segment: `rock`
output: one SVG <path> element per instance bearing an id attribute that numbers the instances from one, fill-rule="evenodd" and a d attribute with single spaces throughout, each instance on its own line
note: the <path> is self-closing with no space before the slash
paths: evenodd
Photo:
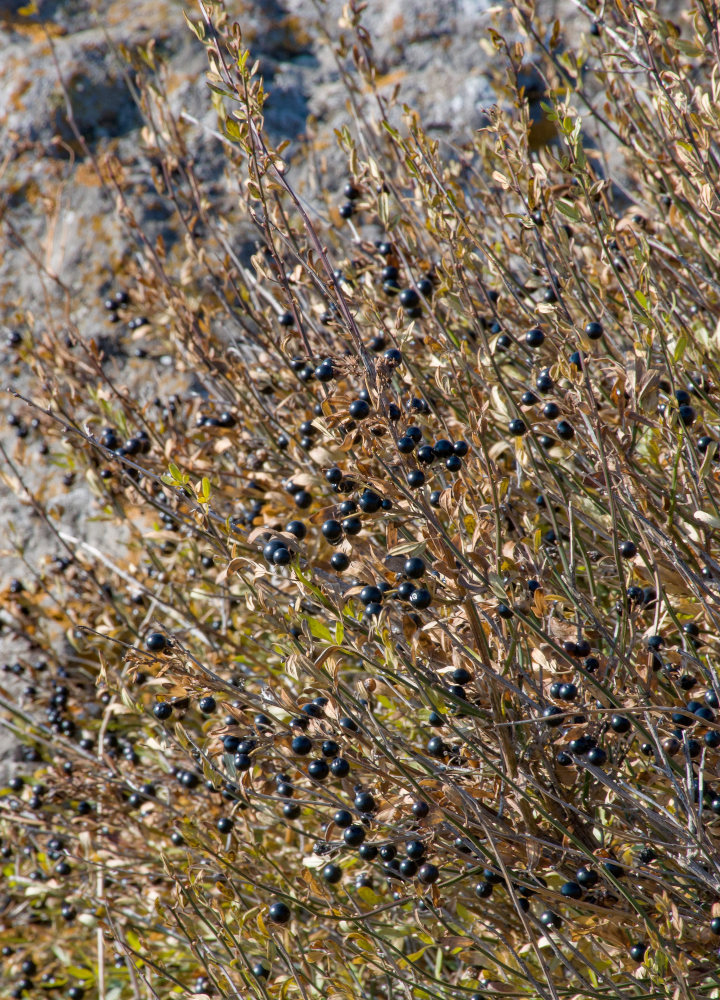
<path id="1" fill-rule="evenodd" d="M 399 84 L 403 101 L 420 112 L 428 130 L 463 138 L 486 122 L 484 109 L 496 100 L 485 73 L 484 56 L 477 43 L 486 35 L 491 4 L 485 0 L 449 0 L 440 4 L 429 0 L 368 0 L 361 22 L 371 30 L 373 55 L 378 68 L 380 90 L 387 95 Z M 310 83 L 310 106 L 314 115 L 324 122 L 341 118 L 347 120 L 346 95 L 331 47 L 325 44 L 317 49 L 319 64 Z M 328 15 L 325 22 L 331 35 L 343 34 L 333 27 L 342 18 L 342 0 L 331 0 L 326 5 Z M 288 5 L 299 17 L 306 6 L 304 0 L 288 0 Z"/>

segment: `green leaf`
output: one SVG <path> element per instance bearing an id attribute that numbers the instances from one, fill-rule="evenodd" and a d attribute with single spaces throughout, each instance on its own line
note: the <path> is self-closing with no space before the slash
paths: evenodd
<path id="1" fill-rule="evenodd" d="M 417 178 L 419 177 L 419 173 L 416 165 L 414 161 L 410 156 L 411 155 L 406 155 L 405 160 L 405 166 L 408 172 L 413 176 Z"/>
<path id="2" fill-rule="evenodd" d="M 207 477 L 203 477 L 201 483 L 201 488 L 197 498 L 200 503 L 208 503 L 210 498 L 211 486 L 209 479 Z"/>
<path id="3" fill-rule="evenodd" d="M 634 292 L 635 299 L 644 311 L 649 312 L 650 310 L 650 305 L 646 296 L 639 289 Z"/>
<path id="4" fill-rule="evenodd" d="M 68 975 L 86 981 L 94 980 L 94 974 L 91 970 L 76 966 L 70 966 L 65 970 Z"/>
<path id="5" fill-rule="evenodd" d="M 473 924 L 475 920 L 475 916 L 460 903 L 456 903 L 456 907 L 455 907 L 457 916 L 469 926 Z"/>
<path id="6" fill-rule="evenodd" d="M 193 22 L 189 17 L 185 11 L 182 11 L 183 15 L 189 27 L 197 37 L 199 41 L 203 41 L 205 37 L 205 25 L 201 22 Z"/>
<path id="7" fill-rule="evenodd" d="M 633 313 L 633 317 L 634 321 L 640 325 L 647 327 L 651 327 L 654 325 L 652 319 L 645 314 L 637 313 Z"/>
<path id="8" fill-rule="evenodd" d="M 700 480 L 705 478 L 714 462 L 716 454 L 716 446 L 713 442 L 706 450 L 698 474 Z"/>
<path id="9" fill-rule="evenodd" d="M 206 81 L 206 84 L 213 94 L 230 99 L 234 99 L 236 95 L 225 87 L 219 86 L 211 82 Z"/>
<path id="10" fill-rule="evenodd" d="M 359 950 L 369 953 L 373 953 L 376 951 L 376 947 L 370 938 L 360 933 L 351 933 L 347 938 L 348 942 L 352 942 Z"/>
<path id="11" fill-rule="evenodd" d="M 328 641 L 332 641 L 332 634 L 326 625 L 322 622 L 315 618 L 308 618 L 307 620 L 311 633 L 313 637 Z"/>
<path id="12" fill-rule="evenodd" d="M 370 887 L 363 886 L 358 889 L 357 892 L 358 897 L 368 906 L 375 906 L 380 902 L 380 898 Z"/>
<path id="13" fill-rule="evenodd" d="M 413 963 L 419 960 L 425 953 L 427 951 L 428 945 L 425 945 L 424 947 L 410 955 L 407 956 L 407 962 Z"/>
<path id="14" fill-rule="evenodd" d="M 500 576 L 497 573 L 491 572 L 488 575 L 490 586 L 494 595 L 500 600 L 504 602 L 508 600 L 507 595 Z"/>
<path id="15" fill-rule="evenodd" d="M 240 127 L 235 121 L 230 118 L 227 118 L 224 123 L 225 132 L 228 137 L 229 138 L 236 141 L 241 139 Z"/>
<path id="16" fill-rule="evenodd" d="M 673 353 L 673 361 L 676 362 L 680 361 L 684 356 L 687 346 L 687 339 L 683 333 L 680 337 Z"/>
<path id="17" fill-rule="evenodd" d="M 387 121 L 383 120 L 381 123 L 381 125 L 393 138 L 398 139 L 400 138 L 399 133 L 396 129 L 391 126 Z"/>
<path id="18" fill-rule="evenodd" d="M 558 199 L 555 204 L 559 211 L 568 218 L 576 222 L 581 221 L 581 217 L 577 208 L 570 202 L 565 199 Z"/>
<path id="19" fill-rule="evenodd" d="M 139 938 L 135 931 L 128 929 L 125 934 L 125 937 L 128 944 L 134 951 L 141 952 L 141 943 Z"/>
<path id="20" fill-rule="evenodd" d="M 671 46 L 685 55 L 695 58 L 697 58 L 704 55 L 704 49 L 693 42 L 675 38 L 669 40 Z"/>
<path id="21" fill-rule="evenodd" d="M 300 568 L 297 560 L 294 561 L 293 568 L 295 573 L 298 578 L 317 599 L 320 604 L 324 607 L 329 607 L 329 603 L 326 597 L 318 587 L 311 583 L 310 577 L 303 574 Z"/>

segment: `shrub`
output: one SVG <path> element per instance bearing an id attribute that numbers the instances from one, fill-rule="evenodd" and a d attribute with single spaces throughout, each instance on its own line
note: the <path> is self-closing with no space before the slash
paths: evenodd
<path id="1" fill-rule="evenodd" d="M 312 209 L 263 133 L 264 88 L 241 37 L 220 6 L 205 4 L 193 30 L 207 50 L 219 131 L 242 196 L 233 212 L 218 215 L 195 175 L 151 52 L 127 54 L 137 75 L 159 195 L 175 210 L 182 241 L 173 252 L 134 227 L 121 164 L 84 146 L 140 252 L 121 274 L 108 311 L 141 338 L 151 386 L 162 355 L 204 387 L 201 394 L 132 394 L 110 375 L 101 350 L 47 317 L 8 342 L 16 363 L 37 373 L 35 392 L 23 401 L 67 475 L 87 478 L 122 546 L 119 555 L 59 533 L 59 559 L 10 583 L 5 594 L 4 629 L 29 639 L 26 701 L 3 700 L 28 765 L 3 793 L 6 978 L 16 993 L 52 985 L 103 997 L 183 995 L 321 997 L 626 997 L 717 996 L 719 767 L 718 694 L 718 187 L 717 14 L 700 2 L 678 27 L 645 3 L 607 9 L 574 51 L 521 4 L 487 36 L 497 67 L 498 106 L 464 148 L 447 154 L 410 109 L 389 108 L 377 84 L 370 39 L 351 4 L 340 53 L 355 121 L 337 136 L 347 158 L 347 187 Z M 244 226 L 254 230 L 258 251 L 244 265 L 233 246 Z M 613 149 L 610 173 L 589 141 L 592 130 Z M 22 493 L 23 462 L 6 454 L 9 475 Z M 32 501 L 50 531 L 55 524 L 40 495 Z"/>

